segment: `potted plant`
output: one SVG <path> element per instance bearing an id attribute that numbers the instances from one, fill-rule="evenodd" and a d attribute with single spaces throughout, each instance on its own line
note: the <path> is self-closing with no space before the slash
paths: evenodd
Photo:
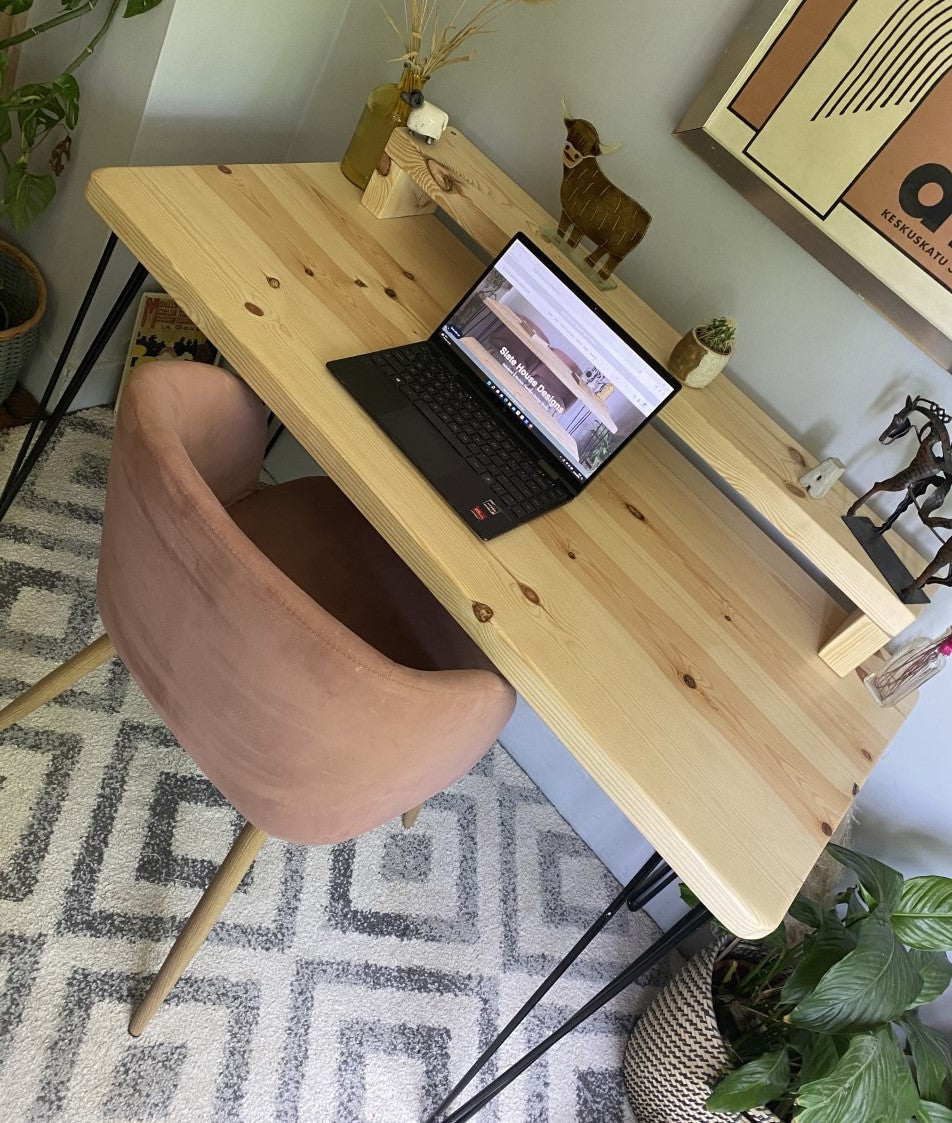
<path id="1" fill-rule="evenodd" d="M 831 909 L 800 896 L 789 913 L 807 934 L 791 941 L 786 924 L 762 942 L 744 943 L 723 935 L 670 983 L 632 1031 L 625 1062 L 626 1085 L 639 1123 L 715 1123 L 723 1119 L 823 1123 L 952 1123 L 952 1048 L 944 1035 L 920 1022 L 919 1009 L 944 993 L 952 979 L 952 966 L 944 952 L 952 947 L 952 879 L 938 876 L 917 877 L 905 882 L 898 872 L 868 857 L 831 844 L 827 851 L 855 875 L 855 884 L 840 894 Z"/>
<path id="2" fill-rule="evenodd" d="M 694 328 L 679 340 L 672 351 L 668 365 L 670 371 L 686 385 L 699 388 L 707 385 L 723 370 L 733 352 L 736 330 L 735 321 L 728 317 L 715 317 L 703 325 Z"/>

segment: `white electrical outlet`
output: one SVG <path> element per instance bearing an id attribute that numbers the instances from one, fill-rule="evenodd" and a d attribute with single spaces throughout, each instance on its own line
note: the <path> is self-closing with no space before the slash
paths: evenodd
<path id="1" fill-rule="evenodd" d="M 845 472 L 845 466 L 839 459 L 831 457 L 824 460 L 805 473 L 799 478 L 799 482 L 810 497 L 814 499 L 822 499 Z"/>

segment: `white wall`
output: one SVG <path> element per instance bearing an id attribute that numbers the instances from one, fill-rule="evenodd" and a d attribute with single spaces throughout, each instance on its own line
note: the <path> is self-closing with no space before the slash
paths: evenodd
<path id="1" fill-rule="evenodd" d="M 109 233 L 82 197 L 89 171 L 103 165 L 282 161 L 334 41 L 348 0 L 283 0 L 277 7 L 254 0 L 204 0 L 200 3 L 165 0 L 156 10 L 130 20 L 117 20 L 96 56 L 79 70 L 83 98 L 80 123 L 75 135 L 77 159 L 49 212 L 22 239 L 45 273 L 53 296 L 52 314 L 45 323 L 40 351 L 24 382 L 37 394 L 46 381 Z M 48 78 L 52 68 L 73 57 L 101 20 L 98 11 L 24 47 L 19 78 L 28 79 L 33 71 Z M 131 312 L 76 401 L 75 409 L 112 400 L 131 331 Z M 134 263 L 120 246 L 66 373 L 71 371 Z M 36 18 L 60 10 L 58 0 L 44 0 Z"/>
<path id="2" fill-rule="evenodd" d="M 175 1 L 167 0 L 158 9 L 130 20 L 117 19 L 94 55 L 75 72 L 81 88 L 80 121 L 74 134 L 73 159 L 59 182 L 57 195 L 47 212 L 21 236 L 14 236 L 37 261 L 46 280 L 50 297 L 49 310 L 43 324 L 40 346 L 24 384 L 37 395 L 42 390 L 108 237 L 105 226 L 86 203 L 82 193 L 89 174 L 95 167 L 128 163 L 139 131 L 142 115 Z M 98 9 L 23 46 L 16 77 L 18 82 L 50 80 L 81 51 L 101 25 L 104 13 Z M 31 22 L 38 23 L 62 11 L 59 0 L 39 0 L 31 12 Z M 128 275 L 133 263 L 126 256 L 124 269 L 118 267 L 115 276 Z M 100 320 L 106 305 L 102 301 L 97 310 Z M 117 354 L 124 356 L 124 346 L 117 346 Z"/>
<path id="3" fill-rule="evenodd" d="M 284 159 L 334 42 L 348 0 L 281 0 L 281 4 L 264 4 L 257 0 L 202 0 L 200 4 L 179 2 L 175 8 L 149 94 L 131 162 L 137 164 L 248 162 L 276 162 Z"/>
<path id="4" fill-rule="evenodd" d="M 848 483 L 861 490 L 912 456 L 908 445 L 883 449 L 875 439 L 903 394 L 920 392 L 952 406 L 952 379 L 670 135 L 726 44 L 753 7 L 750 0 L 638 0 L 600 0 L 597 4 L 557 0 L 550 5 L 514 8 L 499 20 L 496 33 L 483 39 L 476 59 L 436 74 L 426 95 L 448 111 L 454 123 L 539 200 L 557 213 L 562 140 L 560 98 L 567 97 L 575 114 L 593 119 L 606 141 L 623 141 L 624 149 L 602 162 L 606 170 L 648 208 L 655 220 L 644 242 L 619 269 L 620 276 L 681 331 L 715 313 L 732 313 L 739 322 L 739 345 L 730 373 L 745 390 L 818 456 L 837 455 L 850 465 Z M 952 873 L 952 760 L 949 753 L 951 671 L 922 691 L 921 702 L 860 796 L 859 844 L 908 871 Z M 369 88 L 396 75 L 394 40 L 374 4 L 351 3 L 340 37 L 290 152 L 294 159 L 339 159 Z M 645 845 L 529 710 L 521 707 L 505 738 L 508 745 L 621 878 L 641 861 Z M 934 633 L 951 623 L 952 597 L 942 588 L 920 624 Z"/>

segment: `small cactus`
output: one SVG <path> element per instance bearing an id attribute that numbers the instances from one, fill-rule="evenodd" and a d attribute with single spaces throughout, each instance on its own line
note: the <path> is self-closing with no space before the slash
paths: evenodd
<path id="1" fill-rule="evenodd" d="M 722 355 L 730 355 L 733 349 L 736 329 L 734 320 L 726 317 L 715 317 L 705 324 L 695 329 L 698 341 L 712 351 Z"/>

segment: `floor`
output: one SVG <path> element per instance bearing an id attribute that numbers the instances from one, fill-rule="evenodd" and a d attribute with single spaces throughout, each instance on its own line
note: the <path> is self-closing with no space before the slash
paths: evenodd
<path id="1" fill-rule="evenodd" d="M 427 804 L 412 832 L 395 822 L 335 848 L 306 848 L 270 841 L 192 966 L 146 1033 L 135 1041 L 125 1031 L 128 1016 L 241 823 L 172 739 L 117 660 L 0 737 L 0 1119 L 23 1123 L 157 1120 L 163 1123 L 233 1120 L 317 1123 L 418 1122 L 618 889 L 611 876 L 499 745 L 458 784 Z M 71 416 L 0 530 L 0 703 L 7 700 L 98 634 L 94 588 L 97 542 L 113 414 L 100 408 Z M 478 1117 L 508 1123 L 631 1123 L 619 1072 L 626 1035 L 636 1008 L 653 992 L 650 985 L 626 993 L 557 1046 Z M 513 1059 L 566 1017 L 655 937 L 657 930 L 647 916 L 622 913 L 516 1035 L 502 1058 Z M 4 478 L 20 435 L 0 433 L 0 478 Z"/>

